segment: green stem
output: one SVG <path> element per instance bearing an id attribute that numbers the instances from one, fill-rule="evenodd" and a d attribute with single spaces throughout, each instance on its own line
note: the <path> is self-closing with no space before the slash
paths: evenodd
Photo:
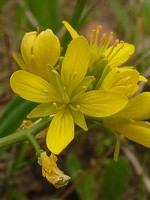
<path id="1" fill-rule="evenodd" d="M 29 140 L 33 145 L 36 151 L 40 149 L 39 148 L 34 142 L 35 142 L 32 136 L 34 136 L 44 129 L 47 128 L 52 118 L 43 118 L 40 122 L 28 129 L 24 130 L 22 130 L 18 132 L 2 138 L 0 140 L 0 148 L 10 145 L 15 143 L 20 142 L 27 140 Z M 98 122 L 92 125 L 94 126 L 94 127 L 101 123 L 102 123 L 102 118 L 98 118 L 86 116 L 85 118 L 88 120 Z M 80 131 L 75 135 L 80 135 L 85 131 Z"/>
<path id="2" fill-rule="evenodd" d="M 0 140 L 0 148 L 7 146 L 11 144 L 23 141 L 28 140 L 28 137 L 27 136 L 30 131 L 30 134 L 34 136 L 44 129 L 47 128 L 52 118 L 45 118 L 43 119 L 37 124 L 26 130 L 23 130 L 18 132 L 2 138 Z"/>
<path id="3" fill-rule="evenodd" d="M 41 155 L 40 154 L 43 150 L 41 148 L 39 144 L 35 138 L 35 136 L 33 136 L 29 131 L 26 135 L 28 139 L 35 149 L 37 155 Z"/>

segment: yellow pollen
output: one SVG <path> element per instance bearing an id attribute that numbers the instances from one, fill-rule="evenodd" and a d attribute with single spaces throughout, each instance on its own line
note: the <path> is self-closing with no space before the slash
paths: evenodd
<path id="1" fill-rule="evenodd" d="M 84 90 L 87 90 L 87 86 L 82 86 L 83 91 Z"/>
<path id="2" fill-rule="evenodd" d="M 59 73 L 55 70 L 51 70 L 52 73 L 57 74 Z"/>
<path id="3" fill-rule="evenodd" d="M 57 103 L 55 102 L 53 102 L 53 107 L 57 109 Z"/>
<path id="4" fill-rule="evenodd" d="M 50 91 L 46 90 L 43 90 L 44 93 L 48 93 Z"/>
<path id="5" fill-rule="evenodd" d="M 74 74 L 74 76 L 77 76 L 77 72 L 78 74 L 77 70 Z"/>
<path id="6" fill-rule="evenodd" d="M 50 114 L 50 117 L 54 117 L 55 115 L 56 114 L 52 114 L 51 116 Z"/>
<path id="7" fill-rule="evenodd" d="M 80 105 L 78 105 L 76 106 L 77 110 L 80 110 Z"/>

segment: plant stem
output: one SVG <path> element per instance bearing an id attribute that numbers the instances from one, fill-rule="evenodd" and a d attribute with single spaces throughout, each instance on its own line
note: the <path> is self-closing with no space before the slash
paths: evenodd
<path id="1" fill-rule="evenodd" d="M 27 138 L 28 133 L 31 133 L 29 134 L 34 136 L 41 131 L 46 128 L 47 128 L 52 118 L 45 118 L 43 119 L 38 123 L 30 128 L 25 130 L 22 130 L 18 132 L 2 138 L 0 140 L 0 148 L 7 146 L 11 144 L 12 144 L 23 141 L 28 140 L 28 136 Z"/>

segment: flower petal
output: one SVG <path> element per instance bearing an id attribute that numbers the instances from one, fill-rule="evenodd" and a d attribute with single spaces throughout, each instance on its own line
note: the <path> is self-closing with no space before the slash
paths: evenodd
<path id="1" fill-rule="evenodd" d="M 109 59 L 108 57 L 108 62 L 110 66 L 111 64 L 111 67 L 116 67 L 126 62 L 129 58 L 134 52 L 135 48 L 134 45 L 128 43 L 124 43 L 124 45 L 122 49 L 111 59 L 111 55 Z M 117 52 L 119 48 L 121 48 L 122 44 L 118 44 L 113 51 L 112 56 Z M 108 55 L 112 47 L 112 46 L 110 47 L 106 50 L 105 55 L 106 56 Z"/>
<path id="2" fill-rule="evenodd" d="M 34 44 L 36 37 L 36 32 L 34 31 L 35 32 L 30 32 L 25 34 L 21 42 L 21 53 L 23 58 L 25 62 L 28 66 L 28 67 L 31 66 L 31 57 L 32 59 L 31 54 L 32 48 Z"/>
<path id="3" fill-rule="evenodd" d="M 52 153 L 57 154 L 61 153 L 62 150 L 73 140 L 74 136 L 74 124 L 73 119 L 68 109 L 66 107 L 66 109 L 59 111 L 55 116 L 51 122 L 48 132 L 46 140 L 47 145 L 49 149 Z"/>
<path id="4" fill-rule="evenodd" d="M 80 111 L 90 116 L 97 117 L 104 117 L 109 116 L 120 111 L 120 110 L 124 108 L 128 101 L 127 97 L 124 96 L 124 95 L 114 92 L 109 92 L 97 90 L 93 91 L 91 91 L 81 94 L 78 98 L 74 99 L 74 101 L 73 103 L 75 107 L 80 107 Z"/>
<path id="5" fill-rule="evenodd" d="M 130 123 L 126 125 L 116 127 L 116 131 L 120 132 L 123 135 L 129 139 L 138 143 L 145 146 L 150 148 L 150 124 L 149 126 L 147 122 L 138 121 L 140 122 L 136 122 Z"/>
<path id="6" fill-rule="evenodd" d="M 15 54 L 14 52 L 13 57 L 17 63 L 21 68 L 23 70 L 28 71 L 28 67 L 22 58 L 16 53 Z"/>
<path id="7" fill-rule="evenodd" d="M 145 92 L 143 93 L 142 93 L 138 95 L 129 101 L 129 102 L 125 108 L 118 113 L 113 116 L 117 117 L 121 116 L 130 118 L 134 120 L 142 120 L 149 119 L 150 117 L 150 92 Z"/>
<path id="8" fill-rule="evenodd" d="M 69 32 L 72 38 L 75 39 L 79 37 L 78 33 L 74 30 L 76 29 L 73 29 L 73 28 L 68 22 L 64 21 L 62 22 L 66 28 Z"/>
<path id="9" fill-rule="evenodd" d="M 57 37 L 53 34 L 52 30 L 48 29 L 46 31 L 42 31 L 37 37 L 34 44 L 33 49 L 32 61 L 32 65 L 29 71 L 32 73 L 33 73 L 40 76 L 45 79 L 48 80 L 48 71 L 47 66 L 48 64 L 54 66 L 56 63 L 59 57 L 60 53 L 60 43 Z"/>
<path id="10" fill-rule="evenodd" d="M 48 82 L 41 78 L 35 75 L 25 71 L 21 70 L 20 70 L 16 72 L 11 76 L 10 81 L 11 86 L 14 92 L 23 98 L 33 102 L 42 103 L 56 102 L 60 102 L 61 101 L 60 98 Z"/>
<path id="11" fill-rule="evenodd" d="M 90 53 L 89 46 L 87 40 L 83 37 L 81 36 L 76 39 L 72 40 L 68 46 L 62 65 L 61 74 L 62 81 L 64 85 L 68 90 L 68 92 L 71 96 L 72 91 L 80 84 L 84 77 L 87 71 L 88 66 L 90 59 Z"/>
<path id="12" fill-rule="evenodd" d="M 32 110 L 27 116 L 27 118 L 34 118 L 47 116 L 51 115 L 56 114 L 57 110 L 52 104 L 53 103 L 43 103 L 39 105 Z"/>

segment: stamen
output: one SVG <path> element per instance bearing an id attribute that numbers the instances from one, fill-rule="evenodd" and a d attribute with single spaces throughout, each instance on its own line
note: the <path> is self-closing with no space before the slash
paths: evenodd
<path id="1" fill-rule="evenodd" d="M 53 114 L 51 115 L 49 116 L 52 117 L 53 117 L 57 114 Z"/>
<path id="2" fill-rule="evenodd" d="M 47 90 L 43 90 L 44 93 L 49 93 L 49 91 Z"/>
<path id="3" fill-rule="evenodd" d="M 55 102 L 53 102 L 53 107 L 57 109 L 57 103 Z"/>
<path id="4" fill-rule="evenodd" d="M 82 86 L 83 91 L 84 90 L 87 90 L 87 86 Z"/>
<path id="5" fill-rule="evenodd" d="M 101 38 L 100 41 L 100 43 L 98 49 L 98 53 L 100 56 L 101 51 L 103 47 L 103 43 L 105 42 L 106 38 L 106 34 L 104 33 Z"/>
<path id="6" fill-rule="evenodd" d="M 105 51 L 112 40 L 114 35 L 112 31 L 109 36 L 108 40 L 103 51 Z"/>
<path id="7" fill-rule="evenodd" d="M 80 110 L 80 105 L 78 105 L 76 106 L 77 110 Z"/>
<path id="8" fill-rule="evenodd" d="M 121 46 L 120 47 L 111 57 L 109 60 L 109 62 L 113 59 L 124 46 L 124 42 L 122 41 L 120 41 Z"/>
<path id="9" fill-rule="evenodd" d="M 118 45 L 119 41 L 118 39 L 117 39 L 110 50 L 110 51 L 107 56 L 108 59 L 109 57 L 113 51 L 116 46 Z"/>
<path id="10" fill-rule="evenodd" d="M 96 32 L 96 36 L 94 44 L 94 46 L 95 46 L 99 45 L 97 44 L 100 31 L 100 30 L 102 27 L 103 26 L 98 26 Z"/>
<path id="11" fill-rule="evenodd" d="M 90 47 L 92 47 L 94 36 L 94 35 L 96 31 L 94 30 L 92 30 L 90 36 Z"/>
<path id="12" fill-rule="evenodd" d="M 78 74 L 77 70 L 74 74 L 74 76 L 77 76 L 77 72 Z"/>
<path id="13" fill-rule="evenodd" d="M 132 77 L 130 76 L 128 76 L 124 78 L 121 76 L 120 75 L 116 82 L 113 86 L 113 87 L 116 86 L 121 85 L 127 81 Z M 129 85 L 128 84 L 128 86 L 129 86 Z"/>
<path id="14" fill-rule="evenodd" d="M 57 75 L 59 73 L 55 70 L 51 70 L 51 72 Z"/>

